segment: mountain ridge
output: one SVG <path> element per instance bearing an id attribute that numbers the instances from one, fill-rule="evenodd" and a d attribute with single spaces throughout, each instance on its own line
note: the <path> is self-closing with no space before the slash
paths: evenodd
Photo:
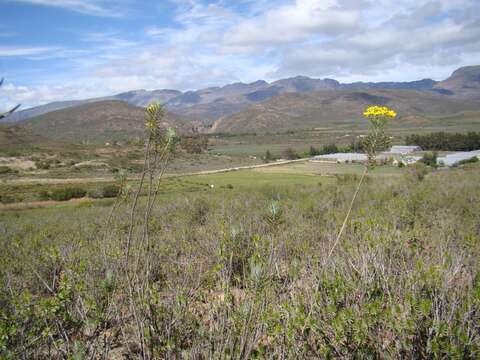
<path id="1" fill-rule="evenodd" d="M 282 95 L 292 93 L 314 93 L 320 91 L 332 92 L 353 90 L 365 92 L 367 97 L 369 91 L 381 90 L 418 91 L 420 96 L 434 94 L 439 96 L 438 101 L 452 98 L 463 101 L 480 103 L 480 66 L 469 66 L 456 69 L 450 77 L 442 81 L 436 81 L 428 78 L 420 80 L 403 82 L 365 82 L 341 83 L 334 79 L 318 79 L 300 75 L 271 82 L 260 80 L 249 83 L 238 82 L 220 86 L 182 92 L 174 89 L 146 90 L 133 90 L 106 97 L 50 103 L 45 105 L 17 112 L 6 119 L 10 123 L 21 122 L 53 111 L 77 107 L 86 104 L 104 101 L 121 101 L 129 105 L 137 107 L 144 107 L 152 101 L 159 101 L 164 104 L 168 111 L 181 117 L 190 118 L 195 126 L 206 131 L 213 127 L 218 127 L 218 121 L 235 115 L 254 106 L 268 101 Z M 375 102 L 375 96 L 370 101 Z"/>
<path id="2" fill-rule="evenodd" d="M 53 111 L 98 101 L 111 100 L 119 100 L 124 101 L 131 105 L 144 107 L 153 101 L 158 101 L 164 104 L 168 109 L 181 115 L 185 115 L 205 118 L 207 123 L 215 120 L 219 117 L 232 114 L 245 108 L 254 103 L 267 100 L 282 93 L 293 92 L 306 92 L 327 89 L 350 88 L 402 88 L 414 89 L 419 85 L 423 89 L 427 89 L 422 80 L 409 82 L 389 82 L 375 83 L 371 82 L 365 83 L 360 82 L 347 84 L 343 84 L 333 79 L 317 79 L 299 75 L 299 76 L 277 80 L 270 83 L 260 79 L 251 83 L 236 82 L 219 87 L 212 87 L 191 91 L 193 90 L 183 92 L 171 89 L 149 90 L 140 89 L 125 92 L 110 96 L 80 100 L 58 101 L 19 111 L 11 115 L 5 122 L 18 122 Z M 428 79 L 433 85 L 436 81 Z"/>

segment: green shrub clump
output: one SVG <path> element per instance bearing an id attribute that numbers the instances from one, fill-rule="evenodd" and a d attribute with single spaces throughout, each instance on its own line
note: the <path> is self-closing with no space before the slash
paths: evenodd
<path id="1" fill-rule="evenodd" d="M 9 174 L 15 173 L 15 171 L 11 168 L 7 166 L 0 166 L 0 175 Z"/>
<path id="2" fill-rule="evenodd" d="M 57 189 L 52 191 L 50 195 L 50 199 L 57 201 L 67 201 L 71 199 L 80 198 L 85 197 L 86 193 L 84 189 L 76 187 L 67 187 L 69 188 Z"/>

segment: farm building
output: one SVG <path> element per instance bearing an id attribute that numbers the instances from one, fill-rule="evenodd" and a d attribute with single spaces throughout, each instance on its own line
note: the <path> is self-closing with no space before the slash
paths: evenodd
<path id="1" fill-rule="evenodd" d="M 355 161 L 360 162 L 368 160 L 366 154 L 360 153 L 331 153 L 333 154 L 318 155 L 313 157 L 312 160 L 333 160 L 339 162 L 350 162 Z"/>
<path id="2" fill-rule="evenodd" d="M 459 161 L 471 159 L 471 158 L 476 157 L 480 159 L 480 150 L 474 150 L 476 151 L 464 152 L 457 152 L 445 155 L 444 157 L 439 157 L 436 162 L 440 165 L 451 166 L 459 162 Z"/>
<path id="3" fill-rule="evenodd" d="M 395 145 L 393 146 L 392 146 L 390 150 L 386 152 L 383 153 L 386 154 L 390 154 L 395 155 L 393 154 L 400 155 L 405 155 L 413 152 L 420 151 L 421 151 L 421 147 L 417 146 Z"/>

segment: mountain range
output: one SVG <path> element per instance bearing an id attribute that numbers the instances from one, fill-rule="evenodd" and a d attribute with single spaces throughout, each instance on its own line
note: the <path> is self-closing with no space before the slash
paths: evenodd
<path id="1" fill-rule="evenodd" d="M 301 76 L 283 79 L 269 83 L 262 80 L 251 83 L 235 83 L 224 86 L 183 92 L 167 89 L 149 91 L 137 90 L 101 98 L 56 102 L 16 112 L 6 120 L 17 123 L 42 136 L 47 136 L 53 132 L 66 138 L 75 133 L 72 137 L 78 139 L 90 132 L 109 127 L 101 126 L 97 122 L 109 122 L 111 133 L 105 132 L 102 140 L 114 133 L 118 135 L 138 133 L 142 123 L 142 108 L 153 101 L 158 101 L 164 104 L 169 114 L 167 122 L 174 124 L 183 129 L 194 127 L 205 132 L 237 132 L 316 127 L 328 122 L 348 122 L 356 118 L 365 106 L 376 104 L 388 105 L 396 109 L 403 118 L 422 120 L 447 115 L 452 115 L 462 111 L 480 111 L 480 66 L 467 66 L 454 71 L 450 77 L 440 82 L 429 79 L 407 82 L 360 82 L 344 84 L 332 79 L 317 79 Z"/>

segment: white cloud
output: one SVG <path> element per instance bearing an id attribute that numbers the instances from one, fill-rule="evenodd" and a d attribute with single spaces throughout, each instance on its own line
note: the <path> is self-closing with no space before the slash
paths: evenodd
<path id="1" fill-rule="evenodd" d="M 105 17 L 121 17 L 126 15 L 126 12 L 121 5 L 121 1 L 91 0 L 9 0 L 36 5 L 57 7 L 80 13 L 89 15 Z"/>
<path id="2" fill-rule="evenodd" d="M 30 47 L 8 46 L 0 46 L 0 57 L 22 57 L 50 53 L 59 49 L 60 48 L 54 47 Z"/>
<path id="3" fill-rule="evenodd" d="M 169 0 L 179 7 L 171 22 L 147 23 L 140 33 L 125 33 L 117 31 L 85 32 L 79 36 L 85 47 L 74 49 L 63 49 L 51 47 L 0 47 L 0 56 L 21 56 L 38 59 L 55 58 L 70 67 L 71 74 L 64 74 L 58 86 L 35 86 L 11 89 L 8 98 L 11 104 L 20 101 L 26 104 L 35 104 L 54 100 L 98 96 L 140 88 L 152 89 L 156 88 L 195 89 L 238 81 L 250 82 L 259 79 L 274 80 L 285 76 L 306 75 L 316 77 L 332 77 L 342 81 L 363 81 L 412 80 L 427 77 L 442 79 L 459 66 L 480 63 L 480 2 L 476 0 L 269 0 L 219 0 L 207 3 L 200 0 Z M 17 0 L 39 4 L 72 8 L 79 2 L 82 10 L 98 15 L 108 13 L 113 7 L 113 1 L 85 0 Z M 128 0 L 121 1 L 124 6 Z"/>
<path id="4" fill-rule="evenodd" d="M 357 10 L 352 10 L 339 7 L 337 2 L 333 0 L 297 0 L 295 3 L 274 8 L 252 18 L 240 22 L 227 32 L 224 39 L 226 46 L 239 46 L 241 45 L 253 48 L 257 45 L 262 46 L 270 46 L 278 44 L 304 40 L 310 36 L 319 35 L 327 36 L 340 33 L 351 30 L 358 25 L 359 18 L 359 14 Z"/>

